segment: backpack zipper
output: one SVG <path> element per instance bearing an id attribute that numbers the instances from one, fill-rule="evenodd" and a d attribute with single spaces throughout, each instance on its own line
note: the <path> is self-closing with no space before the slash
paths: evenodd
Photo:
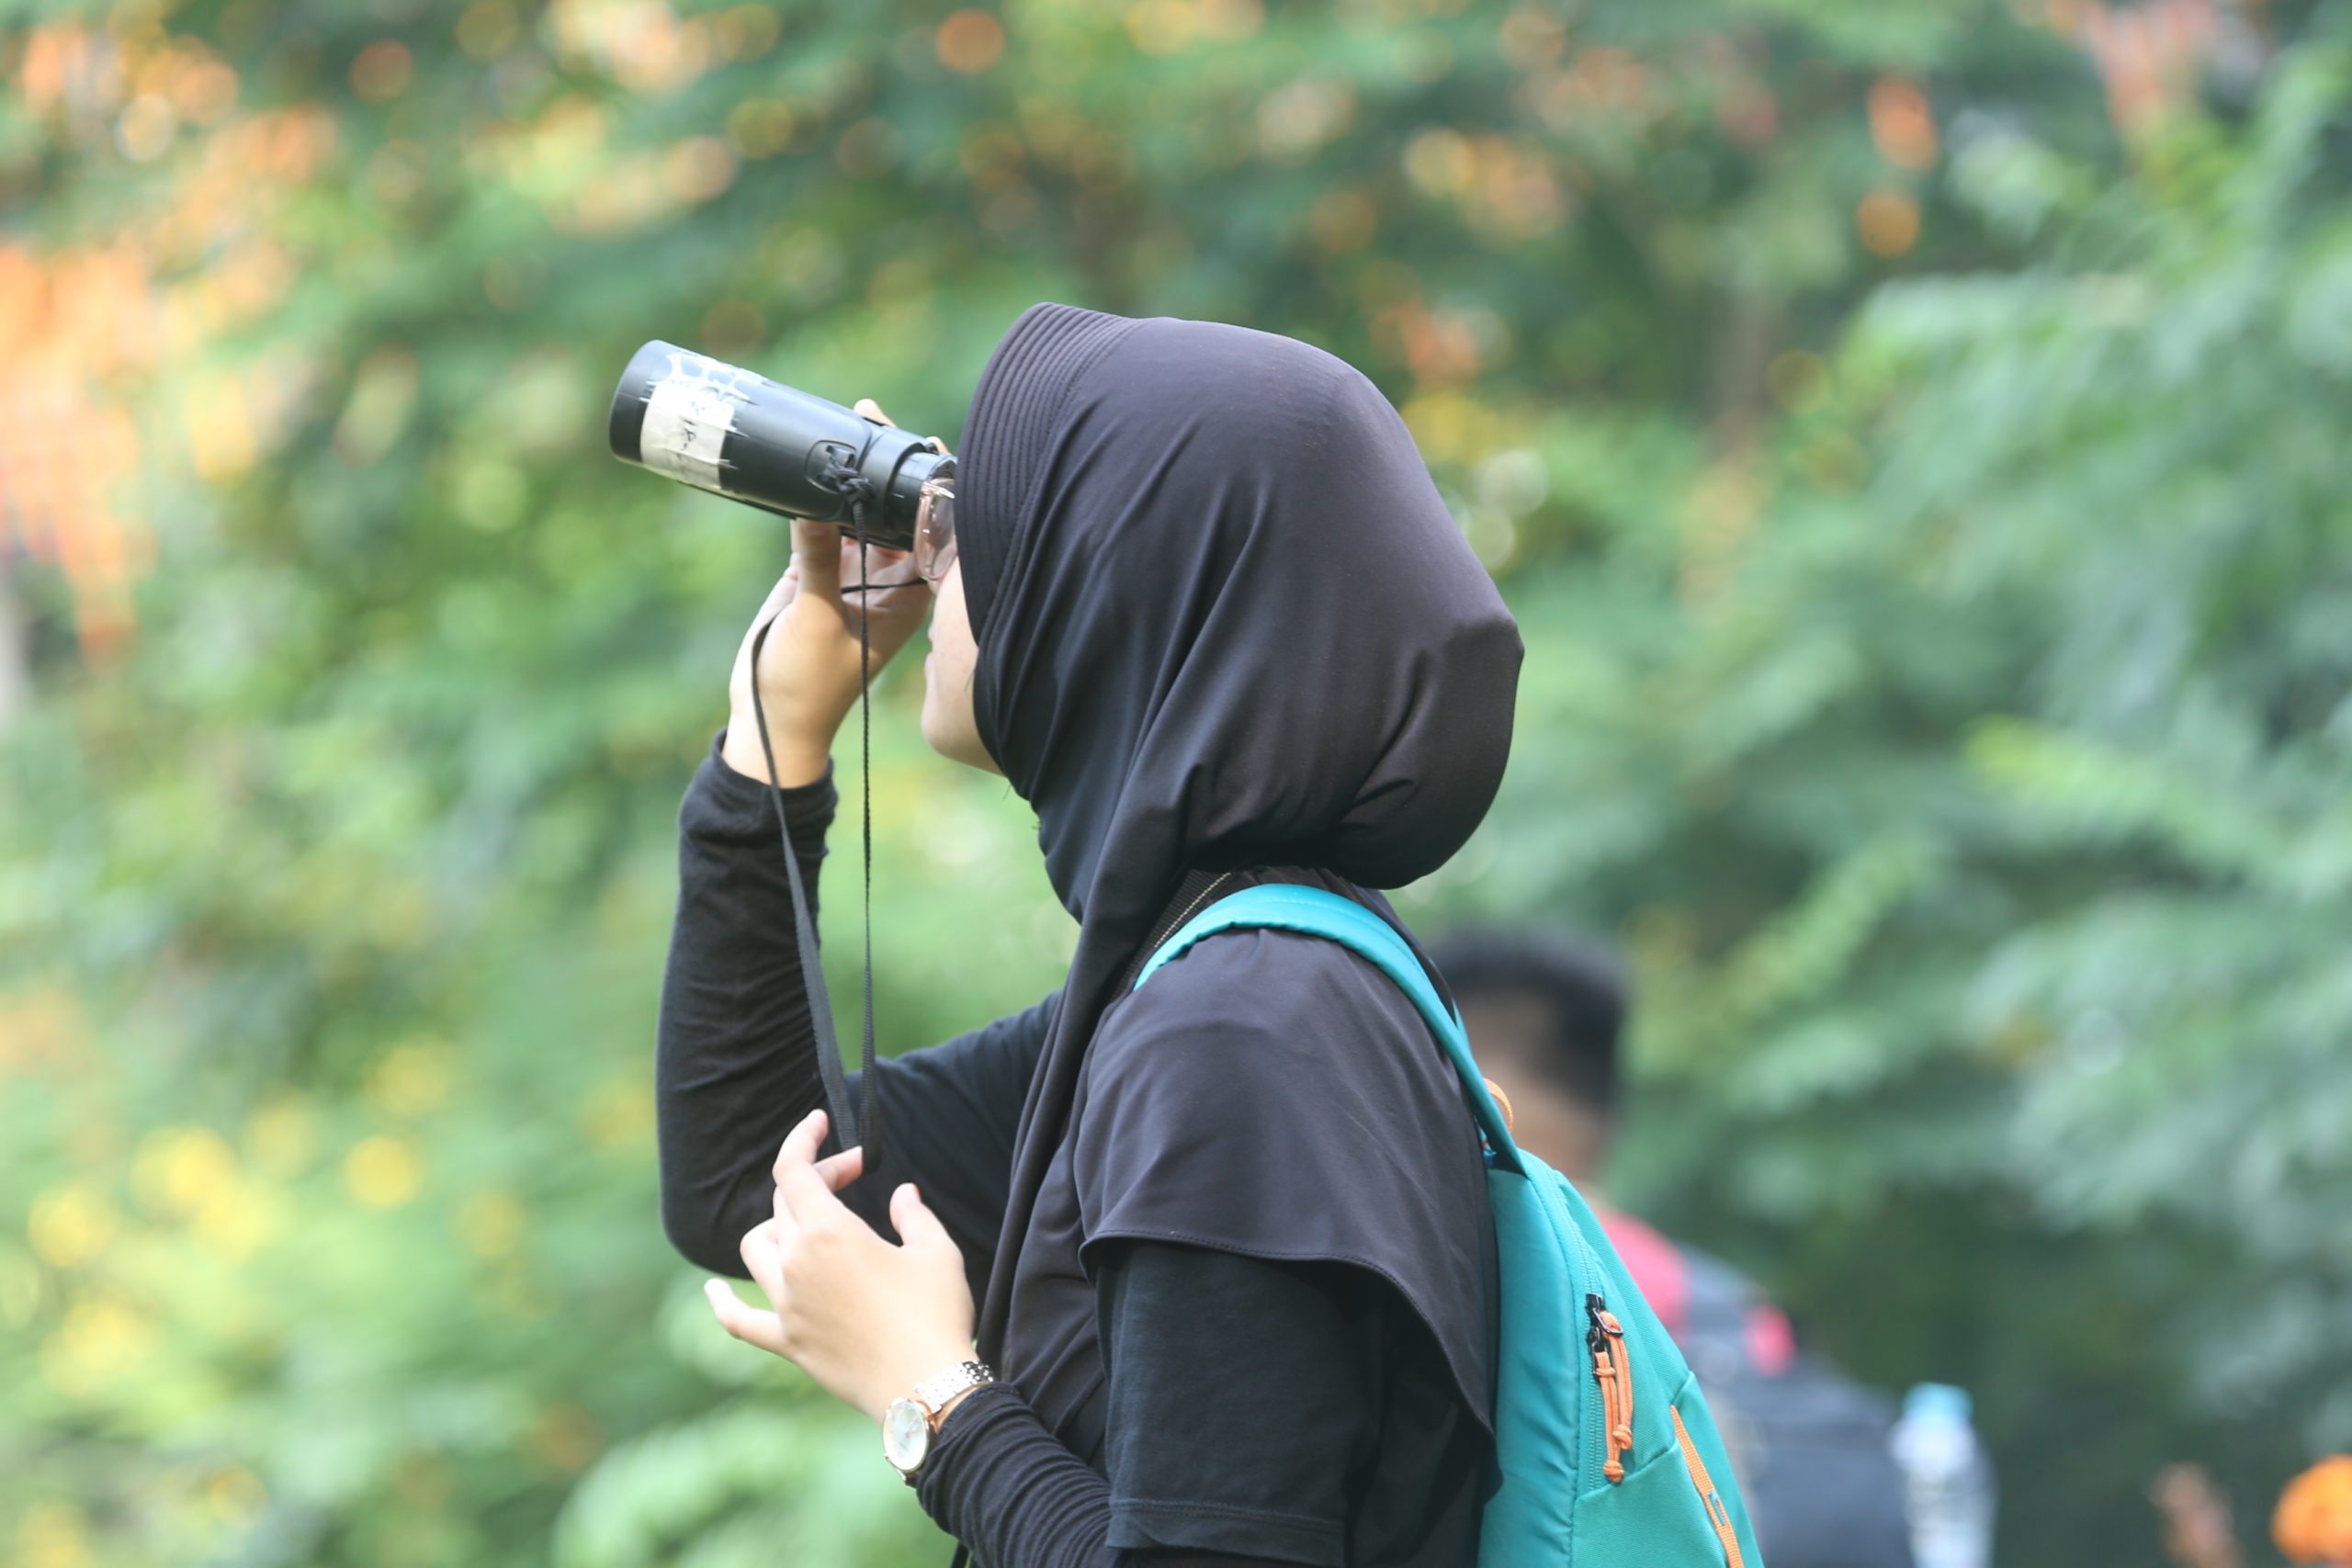
<path id="1" fill-rule="evenodd" d="M 1594 1374 L 1602 1396 L 1604 1440 L 1603 1474 L 1611 1484 L 1622 1482 L 1626 1471 L 1620 1453 L 1630 1452 L 1633 1446 L 1634 1393 L 1629 1356 L 1621 1324 L 1599 1292 L 1588 1292 L 1586 1302 L 1589 1324 L 1586 1338 L 1594 1360 Z"/>
<path id="2" fill-rule="evenodd" d="M 1689 1472 L 1725 1557 L 1726 1568 L 1745 1568 L 1736 1528 L 1684 1423 L 1679 1407 L 1668 1406 L 1677 1440 Z"/>

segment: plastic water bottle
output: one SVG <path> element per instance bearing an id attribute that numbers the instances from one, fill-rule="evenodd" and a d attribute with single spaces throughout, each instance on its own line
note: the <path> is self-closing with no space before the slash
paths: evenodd
<path id="1" fill-rule="evenodd" d="M 1911 1388 L 1889 1441 L 1905 1480 L 1906 1504 L 1916 1568 L 1990 1568 L 1996 1503 L 1995 1480 L 1988 1459 L 1971 1424 L 1971 1398 L 1963 1389 L 1932 1382 Z"/>

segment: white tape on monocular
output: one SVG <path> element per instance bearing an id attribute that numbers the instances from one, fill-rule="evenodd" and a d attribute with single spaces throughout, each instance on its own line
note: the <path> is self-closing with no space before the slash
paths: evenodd
<path id="1" fill-rule="evenodd" d="M 733 429 L 736 406 L 750 400 L 737 380 L 742 372 L 723 363 L 683 351 L 671 355 L 671 370 L 649 390 L 640 437 L 640 461 L 646 466 L 684 483 L 722 493 L 723 445 Z"/>

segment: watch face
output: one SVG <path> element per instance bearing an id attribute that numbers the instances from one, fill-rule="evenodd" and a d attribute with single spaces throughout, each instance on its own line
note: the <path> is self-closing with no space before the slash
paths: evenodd
<path id="1" fill-rule="evenodd" d="M 884 1450 L 888 1461 L 903 1472 L 911 1473 L 920 1469 L 927 1455 L 933 1433 L 928 1416 L 923 1406 L 913 1399 L 897 1399 L 887 1407 L 882 1425 Z"/>

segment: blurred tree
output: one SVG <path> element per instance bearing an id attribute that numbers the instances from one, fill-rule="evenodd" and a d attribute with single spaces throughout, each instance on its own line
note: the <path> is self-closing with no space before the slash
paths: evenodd
<path id="1" fill-rule="evenodd" d="M 2332 431 L 2347 369 L 2344 135 L 2352 56 L 2337 31 L 2289 57 L 2241 137 L 2193 118 L 2152 131 L 2120 185 L 2013 126 L 1986 126 L 1957 149 L 1949 196 L 2045 258 L 2016 271 L 1883 286 L 1732 502 L 1702 490 L 1679 542 L 1649 509 L 1609 518 L 1591 557 L 1522 591 L 1532 669 L 1507 799 L 1453 878 L 1481 907 L 1555 908 L 1627 931 L 1642 977 L 1650 1105 L 1632 1152 L 1634 1190 L 1780 1282 L 1826 1341 L 1885 1380 L 1939 1374 L 1977 1387 L 2005 1466 L 2009 1555 L 2094 1557 L 2154 1529 L 2132 1494 L 2165 1452 L 2193 1453 L 2260 1497 L 2293 1456 L 2352 1436 L 2352 1162 L 2337 1132 L 2352 1113 L 2352 998 L 2339 937 L 2352 913 L 2351 770 L 2352 546 L 2341 506 L 2352 471 Z M 1532 445 L 1577 493 L 1633 494 L 1606 455 L 1545 431 Z"/>
<path id="2" fill-rule="evenodd" d="M 2346 995 L 2324 956 L 2342 908 L 2343 545 L 2324 414 L 2340 399 L 2341 48 L 2331 38 L 2267 68 L 2294 6 L 2152 30 L 2178 58 L 2126 47 L 2139 13 L 1982 1 L 1475 6 L 1458 0 L 703 6 L 648 0 L 135 0 L 48 6 L 0 38 L 0 536 L 29 692 L 0 722 L 0 1114 L 22 1242 L 0 1238 L 0 1502 L 24 1561 L 320 1562 L 904 1561 L 937 1545 L 854 1427 L 707 1328 L 653 1224 L 646 1066 L 678 788 L 722 715 L 726 660 L 786 550 L 757 517 L 619 469 L 600 448 L 606 379 L 644 337 L 683 341 L 945 432 L 1002 325 L 1035 298 L 1247 321 L 1317 340 L 1367 367 L 1395 395 L 1530 632 L 1523 748 L 1491 832 L 1417 905 L 1571 914 L 1628 935 L 1646 984 L 1646 1116 L 1630 1189 L 1761 1268 L 1866 1371 L 1974 1382 L 2011 1481 L 2007 1562 L 2057 1564 L 2148 1536 L 2139 1489 L 2159 1457 L 2256 1476 L 2271 1444 L 2343 1430 L 2344 1165 L 2312 1069 L 2342 1062 Z M 1069 950 L 1015 800 L 921 753 L 903 682 L 882 685 L 876 760 L 882 1026 L 906 1046 L 1035 999 Z M 2211 120 L 2182 86 L 2200 62 L 2229 96 Z"/>

